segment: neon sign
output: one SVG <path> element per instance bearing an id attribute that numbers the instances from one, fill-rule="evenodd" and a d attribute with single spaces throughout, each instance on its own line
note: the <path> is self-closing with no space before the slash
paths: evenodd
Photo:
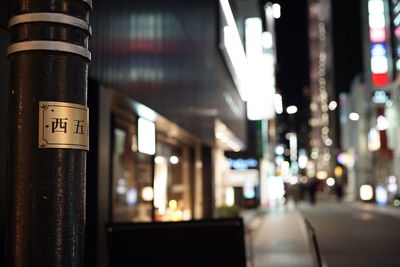
<path id="1" fill-rule="evenodd" d="M 238 159 L 234 159 L 228 158 L 227 160 L 230 167 L 236 170 L 246 170 L 251 168 L 255 168 L 258 166 L 258 162 L 257 160 L 252 158 L 244 159 L 240 158 Z"/>
<path id="2" fill-rule="evenodd" d="M 386 33 L 385 10 L 385 5 L 383 0 L 368 0 L 368 9 L 369 30 L 371 45 L 371 57 L 370 61 L 372 74 L 372 84 L 375 86 L 384 86 L 388 84 L 389 80 L 388 76 L 389 66 L 387 56 L 387 49 L 386 45 L 387 39 Z"/>

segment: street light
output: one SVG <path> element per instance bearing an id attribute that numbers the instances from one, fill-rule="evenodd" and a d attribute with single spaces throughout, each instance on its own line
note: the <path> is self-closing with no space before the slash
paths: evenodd
<path id="1" fill-rule="evenodd" d="M 351 112 L 349 115 L 349 119 L 353 121 L 358 121 L 360 117 L 360 116 L 359 114 L 355 112 Z"/>
<path id="2" fill-rule="evenodd" d="M 274 99 L 275 110 L 277 114 L 281 114 L 283 113 L 282 96 L 280 94 L 276 93 Z"/>
<path id="3" fill-rule="evenodd" d="M 272 10 L 273 16 L 275 19 L 279 19 L 281 16 L 281 6 L 278 4 L 276 3 L 272 5 Z"/>
<path id="4" fill-rule="evenodd" d="M 331 101 L 328 106 L 329 110 L 331 110 L 331 111 L 335 110 L 337 106 L 337 102 L 335 101 Z"/>
<path id="5" fill-rule="evenodd" d="M 286 112 L 289 114 L 293 114 L 297 113 L 298 109 L 296 106 L 292 105 L 292 106 L 287 107 Z"/>

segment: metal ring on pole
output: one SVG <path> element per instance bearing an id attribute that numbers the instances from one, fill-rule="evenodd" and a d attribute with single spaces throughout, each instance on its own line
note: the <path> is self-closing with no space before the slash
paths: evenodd
<path id="1" fill-rule="evenodd" d="M 24 51 L 39 50 L 57 51 L 71 53 L 79 55 L 86 58 L 90 61 L 91 59 L 91 53 L 87 48 L 80 46 L 64 42 L 58 41 L 23 41 L 25 42 L 20 42 L 12 44 L 8 47 L 7 56 L 13 53 Z"/>
<path id="2" fill-rule="evenodd" d="M 45 12 L 47 13 L 29 13 L 15 16 L 10 19 L 8 27 L 10 28 L 15 25 L 23 23 L 42 22 L 48 22 L 64 24 L 73 26 L 82 29 L 86 31 L 91 35 L 92 31 L 90 25 L 85 21 L 81 19 L 71 16 L 59 13 L 51 13 Z"/>
<path id="3" fill-rule="evenodd" d="M 86 4 L 90 7 L 91 10 L 92 8 L 92 0 L 80 0 L 80 1 L 85 3 Z"/>

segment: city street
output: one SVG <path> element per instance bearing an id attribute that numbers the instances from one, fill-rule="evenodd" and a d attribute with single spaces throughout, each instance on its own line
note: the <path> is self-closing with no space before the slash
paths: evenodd
<path id="1" fill-rule="evenodd" d="M 310 243 L 307 237 L 304 218 L 308 219 L 315 229 L 318 243 L 325 264 L 329 267 L 355 267 L 359 266 L 374 267 L 381 267 L 400 266 L 399 250 L 397 244 L 400 239 L 400 233 L 398 229 L 400 221 L 400 212 L 391 207 L 380 207 L 373 204 L 365 204 L 358 202 L 346 202 L 338 203 L 333 200 L 321 200 L 314 206 L 302 202 L 296 209 L 291 202 L 288 206 L 271 208 L 261 211 L 247 222 L 247 227 L 250 231 L 251 235 L 253 267 L 263 267 L 267 266 L 280 267 L 294 267 L 313 266 L 313 260 Z"/>
<path id="2" fill-rule="evenodd" d="M 394 266 L 400 266 L 400 260 L 398 242 L 400 239 L 400 233 L 399 229 L 400 219 L 390 215 L 380 214 L 380 207 L 366 209 L 362 204 L 338 203 L 332 201 L 330 202 L 320 202 L 313 206 L 305 204 L 301 206 L 301 212 L 313 225 L 316 231 L 317 237 L 322 254 L 325 261 L 329 267 L 350 267 L 361 266 L 365 267 L 370 266 L 383 266 L 387 267 Z"/>

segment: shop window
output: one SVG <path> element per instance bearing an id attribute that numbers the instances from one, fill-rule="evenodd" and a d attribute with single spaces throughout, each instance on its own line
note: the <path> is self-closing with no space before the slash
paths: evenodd
<path id="1" fill-rule="evenodd" d="M 174 221 L 189 220 L 192 218 L 191 199 L 191 188 L 189 150 L 187 147 L 175 146 L 169 144 L 158 142 L 156 155 L 154 160 L 155 164 L 154 181 L 154 197 L 155 219 L 158 221 Z"/>
<path id="2" fill-rule="evenodd" d="M 113 121 L 114 126 L 113 131 L 112 172 L 112 218 L 113 222 L 144 222 L 152 220 L 153 206 L 153 189 L 152 185 L 153 165 L 153 157 L 149 155 L 144 154 L 137 151 L 137 134 L 135 121 L 131 121 L 119 118 L 114 118 Z"/>

